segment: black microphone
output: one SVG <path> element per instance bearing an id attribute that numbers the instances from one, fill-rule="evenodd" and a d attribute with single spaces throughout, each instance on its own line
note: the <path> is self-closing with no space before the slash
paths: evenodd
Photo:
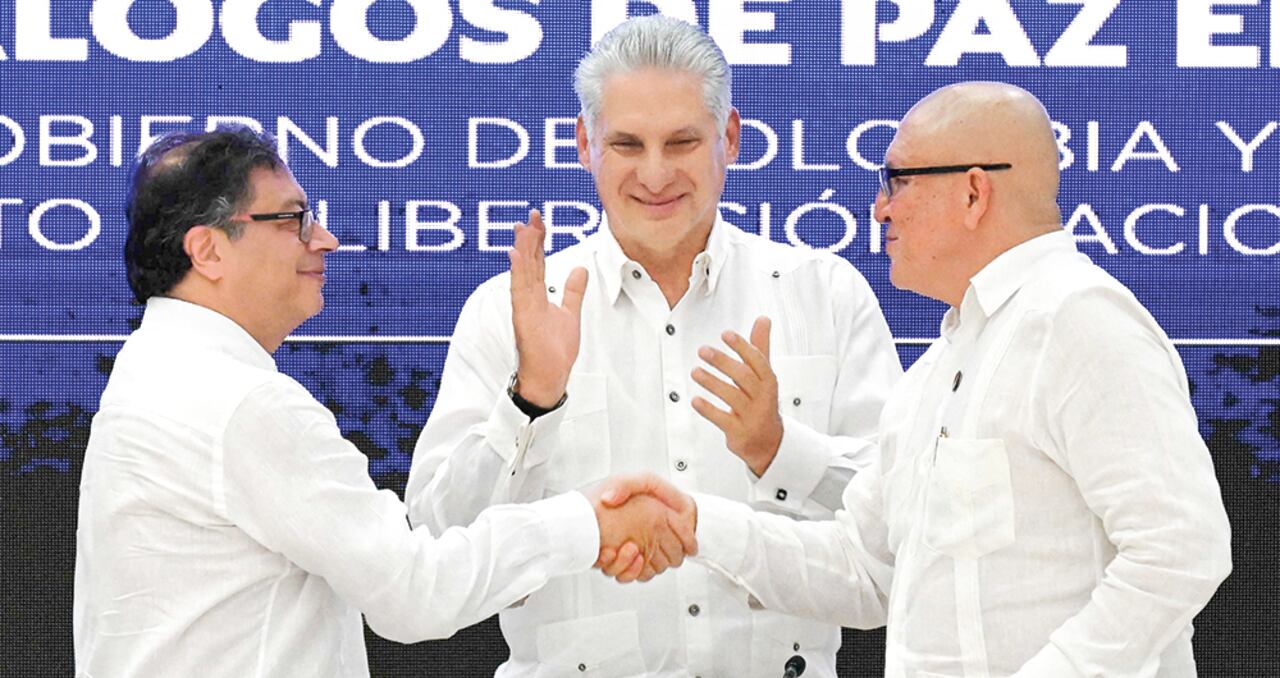
<path id="1" fill-rule="evenodd" d="M 785 666 L 785 670 L 783 678 L 797 678 L 803 674 L 806 668 L 806 662 L 800 655 L 796 655 L 787 660 Z"/>

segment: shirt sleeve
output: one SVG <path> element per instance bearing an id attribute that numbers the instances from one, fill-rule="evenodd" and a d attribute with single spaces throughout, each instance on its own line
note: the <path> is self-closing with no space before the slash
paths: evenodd
<path id="1" fill-rule="evenodd" d="M 1017 676 L 1155 675 L 1163 651 L 1192 621 L 1230 570 L 1230 530 L 1210 456 L 1199 433 L 1181 360 L 1153 319 L 1127 292 L 1104 288 L 1079 293 L 1063 302 L 1053 318 L 1043 358 L 1031 391 L 1042 402 L 1034 409 L 1042 421 L 1032 429 L 1048 431 L 1046 440 L 1036 442 L 1073 476 L 1084 498 L 1117 550 L 1086 606 L 1052 633 L 1048 643 L 1020 671 Z"/>
<path id="2" fill-rule="evenodd" d="M 427 529 L 410 529 L 403 505 L 391 491 L 378 491 L 367 473 L 367 458 L 341 436 L 333 416 L 296 383 L 284 376 L 250 391 L 230 419 L 223 437 L 220 502 L 225 514 L 250 537 L 323 580 L 364 615 L 374 632 L 400 642 L 446 637 L 493 614 L 544 585 L 552 577 L 585 571 L 595 562 L 599 546 L 594 511 L 583 495 L 572 493 L 527 505 L 494 507 L 481 513 L 470 526 L 448 529 L 435 538 Z"/>
<path id="3" fill-rule="evenodd" d="M 844 509 L 836 512 L 833 521 L 796 521 L 783 516 L 753 511 L 745 505 L 711 495 L 695 494 L 698 511 L 697 538 L 700 550 L 694 560 L 733 582 L 770 610 L 856 628 L 876 628 L 886 623 L 894 560 L 887 543 L 888 530 L 880 510 L 878 464 L 859 473 L 844 491 Z"/>
<path id="4" fill-rule="evenodd" d="M 564 405 L 533 420 L 520 410 L 505 392 L 516 362 L 509 295 L 504 293 L 505 276 L 484 284 L 469 298 L 460 315 L 449 351 L 436 404 L 416 444 L 405 496 L 413 525 L 425 525 L 438 535 L 451 526 L 468 524 L 490 505 L 536 501 L 544 496 L 547 465 L 565 409 Z"/>
<path id="5" fill-rule="evenodd" d="M 828 518 L 840 507 L 842 493 L 856 472 L 868 466 L 877 455 L 876 432 L 880 412 L 892 389 L 903 373 L 891 334 L 874 294 L 865 279 L 848 262 L 840 261 L 832 269 L 830 289 L 838 291 L 833 295 L 833 311 L 837 344 L 837 370 L 827 431 L 819 431 L 790 416 L 783 415 L 783 437 L 773 462 L 753 484 L 750 500 L 754 507 L 809 518 Z"/>

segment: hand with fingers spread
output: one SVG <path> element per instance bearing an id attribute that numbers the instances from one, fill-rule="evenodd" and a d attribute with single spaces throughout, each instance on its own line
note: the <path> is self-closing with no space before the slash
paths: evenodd
<path id="1" fill-rule="evenodd" d="M 730 407 L 727 412 L 700 397 L 693 398 L 692 405 L 697 412 L 724 432 L 727 447 L 744 461 L 756 476 L 763 475 L 777 454 L 783 435 L 783 423 L 778 408 L 778 384 L 769 359 L 771 322 L 768 317 L 760 316 L 753 325 L 750 342 L 731 330 L 721 335 L 725 342 L 742 360 L 736 360 L 723 352 L 709 346 L 702 346 L 698 352 L 700 358 L 733 382 L 728 383 L 703 367 L 694 368 L 692 379 Z"/>
<path id="2" fill-rule="evenodd" d="M 696 506 L 692 499 L 665 481 L 651 473 L 609 478 L 587 495 L 595 508 L 601 536 L 601 549 L 596 565 L 607 575 L 623 583 L 637 580 L 646 581 L 669 568 L 680 566 L 685 556 L 696 554 Z"/>
<path id="3" fill-rule="evenodd" d="M 510 251 L 512 314 L 518 358 L 516 391 L 526 401 L 542 408 L 553 408 L 564 395 L 570 373 L 579 351 L 581 307 L 587 284 L 587 270 L 580 267 L 573 270 L 565 283 L 562 303 L 558 306 L 548 301 L 545 277 L 545 248 L 546 230 L 538 210 L 531 210 L 528 224 L 515 225 L 515 244 Z"/>

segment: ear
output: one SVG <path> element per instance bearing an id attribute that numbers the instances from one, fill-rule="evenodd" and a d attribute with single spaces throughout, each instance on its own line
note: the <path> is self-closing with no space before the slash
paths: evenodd
<path id="1" fill-rule="evenodd" d="M 203 225 L 198 225 L 189 229 L 184 236 L 183 249 L 191 260 L 193 273 L 212 281 L 219 281 L 225 274 L 225 247 L 231 243 L 223 230 Z"/>
<path id="2" fill-rule="evenodd" d="M 972 168 L 966 175 L 965 215 L 964 224 L 966 229 L 972 231 L 976 230 L 990 208 L 992 196 L 992 186 L 989 174 L 984 170 L 977 168 Z"/>
<path id="3" fill-rule="evenodd" d="M 740 151 L 741 121 L 740 115 L 735 107 L 731 106 L 724 134 L 726 142 L 726 148 L 727 164 L 732 164 L 736 162 Z"/>
<path id="4" fill-rule="evenodd" d="M 590 152 L 590 142 L 588 138 L 584 118 L 579 114 L 575 128 L 579 161 L 583 167 L 592 172 Z"/>

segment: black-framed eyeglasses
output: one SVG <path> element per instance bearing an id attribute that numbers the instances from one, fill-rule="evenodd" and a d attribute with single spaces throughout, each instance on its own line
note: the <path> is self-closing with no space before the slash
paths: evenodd
<path id="1" fill-rule="evenodd" d="M 994 163 L 990 164 L 969 164 L 905 168 L 896 168 L 885 165 L 878 170 L 881 191 L 888 197 L 892 197 L 894 193 L 893 188 L 894 184 L 893 179 L 906 176 L 935 175 L 967 172 L 972 169 L 980 169 L 988 171 L 1007 170 L 1014 166 L 1010 163 Z"/>
<path id="2" fill-rule="evenodd" d="M 318 222 L 313 209 L 309 207 L 302 210 L 270 213 L 247 214 L 242 217 L 254 221 L 261 222 L 265 221 L 294 220 L 298 221 L 298 239 L 305 244 L 309 243 L 314 231 L 314 227 Z"/>

